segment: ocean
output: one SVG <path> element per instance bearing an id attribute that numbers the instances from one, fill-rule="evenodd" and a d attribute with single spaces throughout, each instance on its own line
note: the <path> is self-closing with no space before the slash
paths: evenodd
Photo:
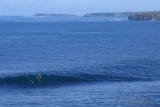
<path id="1" fill-rule="evenodd" d="M 23 20 L 23 18 L 20 20 L 9 20 L 5 18 L 0 18 L 0 96 L 0 107 L 76 107 L 74 106 L 81 107 L 160 107 L 160 22 L 156 21 L 129 21 L 123 20 L 113 21 L 90 19 L 84 20 L 80 19 L 76 20 L 32 20 L 32 18 Z"/>

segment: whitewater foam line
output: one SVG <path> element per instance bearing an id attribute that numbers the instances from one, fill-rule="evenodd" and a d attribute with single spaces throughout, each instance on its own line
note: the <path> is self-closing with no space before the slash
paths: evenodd
<path id="1" fill-rule="evenodd" d="M 128 81 L 140 81 L 149 80 L 146 78 L 128 77 L 116 76 L 107 75 L 91 74 L 81 73 L 83 74 L 73 75 L 62 75 L 40 74 L 21 75 L 5 77 L 1 77 L 0 80 L 0 85 L 12 85 L 29 86 L 40 86 L 57 85 L 74 84 L 78 83 L 91 82 L 108 81 L 112 82 L 117 81 L 115 82 Z"/>

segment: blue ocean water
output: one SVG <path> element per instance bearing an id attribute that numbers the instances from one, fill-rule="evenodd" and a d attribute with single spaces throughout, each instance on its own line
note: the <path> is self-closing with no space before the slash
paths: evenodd
<path id="1" fill-rule="evenodd" d="M 75 106 L 82 107 L 136 107 L 160 107 L 160 28 L 160 22 L 154 21 L 144 21 L 140 22 L 128 21 L 111 21 L 90 19 L 84 20 L 79 19 L 77 20 L 37 20 L 39 21 L 24 19 L 26 20 L 4 20 L 0 21 L 0 98 L 1 107 L 15 107 L 19 106 L 30 107 L 75 107 Z"/>

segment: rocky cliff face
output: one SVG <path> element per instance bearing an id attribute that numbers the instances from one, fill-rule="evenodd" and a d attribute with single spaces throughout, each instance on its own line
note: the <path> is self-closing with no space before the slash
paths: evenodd
<path id="1" fill-rule="evenodd" d="M 143 13 L 131 15 L 128 17 L 128 20 L 160 20 L 160 12 L 146 12 L 144 13 Z"/>

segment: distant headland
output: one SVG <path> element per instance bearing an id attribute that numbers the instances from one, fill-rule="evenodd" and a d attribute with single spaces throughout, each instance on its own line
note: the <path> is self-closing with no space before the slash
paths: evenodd
<path id="1" fill-rule="evenodd" d="M 34 16 L 38 16 L 41 17 L 39 16 L 44 17 L 52 17 L 50 16 L 55 17 L 76 17 L 78 15 L 66 14 L 51 14 L 43 13 L 39 13 L 37 14 L 32 15 Z"/>
<path id="2" fill-rule="evenodd" d="M 160 20 L 160 11 L 154 11 L 152 12 L 144 12 L 132 15 L 131 14 L 128 18 L 128 20 L 136 20 L 134 21 L 138 20 L 136 21 L 147 20 Z"/>
<path id="3" fill-rule="evenodd" d="M 160 11 L 151 11 L 147 12 L 120 12 L 106 13 L 95 13 L 85 14 L 84 17 L 117 17 L 115 18 L 122 17 L 126 17 L 129 19 L 127 20 L 135 21 L 150 20 L 160 20 Z"/>

